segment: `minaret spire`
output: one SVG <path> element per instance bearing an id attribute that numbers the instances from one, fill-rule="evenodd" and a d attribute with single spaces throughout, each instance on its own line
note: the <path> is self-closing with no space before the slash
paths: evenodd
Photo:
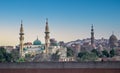
<path id="1" fill-rule="evenodd" d="M 23 25 L 23 21 L 21 19 L 21 22 L 20 33 L 23 33 L 24 32 Z"/>
<path id="2" fill-rule="evenodd" d="M 38 34 L 37 36 L 37 41 L 38 39 Z"/>
<path id="3" fill-rule="evenodd" d="M 21 24 L 23 24 L 23 21 L 21 19 Z"/>
<path id="4" fill-rule="evenodd" d="M 48 20 L 48 18 L 46 18 L 46 23 L 45 32 L 49 32 Z"/>
<path id="5" fill-rule="evenodd" d="M 20 59 L 22 57 L 24 57 L 23 50 L 23 46 L 24 36 L 24 32 L 23 28 L 22 19 L 21 22 L 20 33 L 19 32 L 20 38 L 19 37 L 20 41 L 20 46 L 19 51 L 19 55 Z"/>
<path id="6" fill-rule="evenodd" d="M 46 22 L 48 25 L 48 18 L 46 18 Z"/>
<path id="7" fill-rule="evenodd" d="M 112 35 L 114 35 L 114 31 L 112 31 Z"/>
<path id="8" fill-rule="evenodd" d="M 92 23 L 91 30 L 91 45 L 94 46 L 94 30 L 93 25 Z"/>
<path id="9" fill-rule="evenodd" d="M 46 18 L 46 22 L 45 31 L 45 53 L 48 54 L 49 41 L 49 32 L 50 34 L 49 29 L 48 22 L 48 18 Z"/>

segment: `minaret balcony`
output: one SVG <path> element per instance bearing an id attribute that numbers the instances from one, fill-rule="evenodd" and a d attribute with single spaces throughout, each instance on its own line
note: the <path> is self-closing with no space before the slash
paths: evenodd
<path id="1" fill-rule="evenodd" d="M 19 33 L 19 35 L 24 35 L 24 33 Z"/>

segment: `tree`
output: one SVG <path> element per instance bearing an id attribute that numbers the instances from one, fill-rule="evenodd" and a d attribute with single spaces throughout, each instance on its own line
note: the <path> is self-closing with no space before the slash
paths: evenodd
<path id="1" fill-rule="evenodd" d="M 4 56 L 6 52 L 7 51 L 3 48 L 0 48 L 0 62 L 5 62 L 5 60 Z"/>
<path id="2" fill-rule="evenodd" d="M 111 50 L 110 51 L 110 57 L 116 56 L 115 55 L 115 50 L 113 49 Z"/>
<path id="3" fill-rule="evenodd" d="M 99 55 L 99 54 L 97 50 L 95 49 L 94 48 L 91 52 L 95 53 L 98 57 Z"/>
<path id="4" fill-rule="evenodd" d="M 80 52 L 79 54 L 78 52 L 78 57 L 80 58 L 84 57 L 82 56 L 87 54 L 87 52 Z"/>
<path id="5" fill-rule="evenodd" d="M 91 52 L 96 54 L 98 57 L 102 57 L 102 55 L 97 49 L 93 49 Z"/>
<path id="6" fill-rule="evenodd" d="M 11 52 L 13 58 L 13 62 L 17 62 L 17 61 L 19 58 L 19 50 L 17 49 L 13 49 Z"/>
<path id="7" fill-rule="evenodd" d="M 80 52 L 78 55 L 78 59 L 79 57 L 78 61 L 93 61 L 97 60 L 98 56 L 94 53 L 90 52 L 92 53 L 86 52 Z"/>
<path id="8" fill-rule="evenodd" d="M 2 46 L 0 49 L 0 62 L 13 62 L 13 57 L 11 53 L 7 53 L 6 50 L 6 48 L 5 50 Z"/>
<path id="9" fill-rule="evenodd" d="M 16 61 L 19 62 L 25 62 L 25 58 L 20 58 Z"/>
<path id="10" fill-rule="evenodd" d="M 71 57 L 74 56 L 74 52 L 71 48 L 67 48 L 67 57 Z"/>
<path id="11" fill-rule="evenodd" d="M 6 62 L 13 62 L 13 58 L 12 54 L 8 53 L 7 52 L 5 56 L 6 58 Z"/>
<path id="12" fill-rule="evenodd" d="M 102 52 L 103 56 L 108 57 L 109 57 L 109 54 L 107 50 L 103 50 Z"/>

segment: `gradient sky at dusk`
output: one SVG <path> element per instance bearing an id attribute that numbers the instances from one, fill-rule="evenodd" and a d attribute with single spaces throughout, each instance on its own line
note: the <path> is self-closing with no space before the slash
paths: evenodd
<path id="1" fill-rule="evenodd" d="M 50 31 L 50 37 L 53 38 L 54 38 L 59 41 L 64 41 L 66 42 L 79 39 L 88 38 L 90 37 L 90 34 L 91 24 L 94 24 L 95 34 L 95 38 L 98 38 L 96 39 L 103 37 L 108 39 L 109 37 L 112 33 L 113 30 L 118 39 L 120 39 L 120 0 L 0 0 L 0 45 L 17 45 L 19 42 L 19 31 L 21 19 L 23 20 L 24 29 L 25 35 L 25 42 L 29 41 L 32 42 L 38 37 L 44 44 L 44 30 L 46 17 L 48 20 Z"/>

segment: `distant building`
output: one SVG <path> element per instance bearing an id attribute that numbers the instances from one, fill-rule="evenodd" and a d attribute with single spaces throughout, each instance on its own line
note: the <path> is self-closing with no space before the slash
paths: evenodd
<path id="1" fill-rule="evenodd" d="M 59 44 L 58 43 L 55 39 L 50 39 L 50 45 L 48 50 L 50 55 L 55 54 L 58 50 L 58 55 L 60 56 L 59 59 L 61 61 L 65 61 L 65 60 L 67 57 L 67 48 L 63 46 L 59 46 L 61 45 Z"/>
<path id="2" fill-rule="evenodd" d="M 58 50 L 58 55 L 60 56 L 59 59 L 61 61 L 65 61 L 65 60 L 67 57 L 67 48 L 66 47 L 58 46 L 60 45 L 56 46 L 50 46 L 49 49 L 49 53 L 50 55 L 55 54 Z"/>
<path id="3" fill-rule="evenodd" d="M 55 39 L 53 38 L 51 39 L 50 40 L 50 46 L 58 46 L 59 45 Z"/>
<path id="4" fill-rule="evenodd" d="M 113 34 L 112 34 L 109 39 L 109 45 L 111 49 L 112 47 L 112 49 L 118 46 L 118 41 L 117 37 Z"/>
<path id="5" fill-rule="evenodd" d="M 74 52 L 74 56 L 77 56 L 78 54 L 81 50 L 81 45 L 79 43 L 75 43 L 71 45 L 72 49 Z"/>
<path id="6" fill-rule="evenodd" d="M 12 50 L 15 49 L 14 46 L 0 46 L 0 48 L 2 48 L 6 49 L 6 52 L 11 53 Z"/>

